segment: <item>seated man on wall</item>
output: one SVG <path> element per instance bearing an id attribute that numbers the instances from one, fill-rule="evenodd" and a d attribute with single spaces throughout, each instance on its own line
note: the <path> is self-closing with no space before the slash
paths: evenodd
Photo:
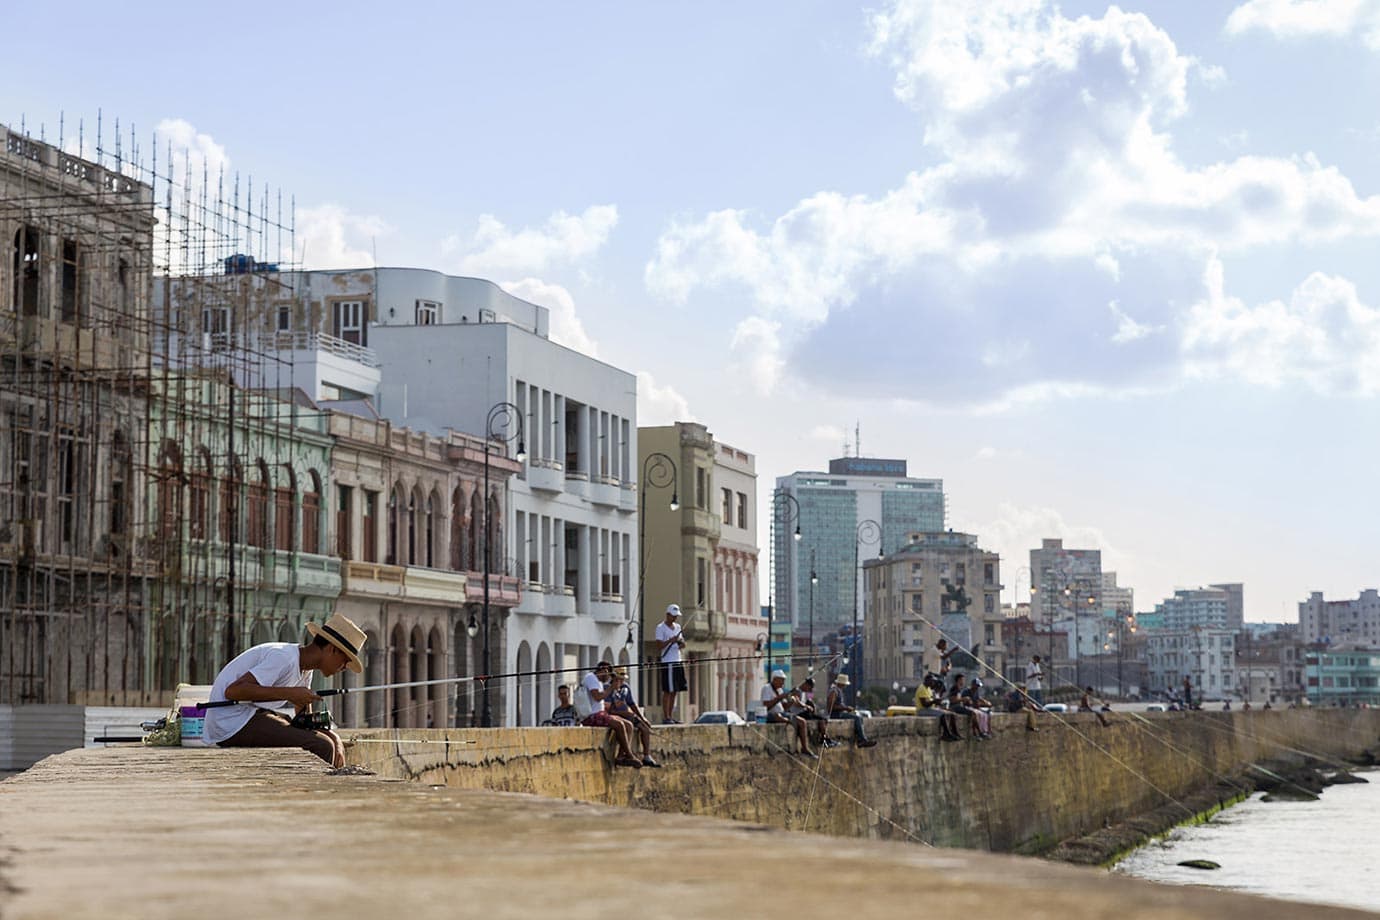
<path id="1" fill-rule="evenodd" d="M 760 697 L 766 711 L 766 722 L 771 723 L 788 723 L 794 725 L 800 754 L 812 758 L 819 756 L 809 746 L 807 723 L 804 719 L 787 716 L 783 705 L 797 693 L 794 689 L 783 690 L 787 676 L 783 670 L 774 670 L 768 684 L 763 687 Z"/>
<path id="2" fill-rule="evenodd" d="M 642 750 L 641 764 L 645 767 L 659 768 L 661 765 L 650 755 L 651 737 L 651 725 L 633 697 L 627 669 L 619 666 L 613 673 L 608 700 L 608 709 L 611 714 L 628 721 L 640 738 Z"/>
<path id="3" fill-rule="evenodd" d="M 632 726 L 628 721 L 607 711 L 607 698 L 611 692 L 608 687 L 612 680 L 613 665 L 607 661 L 599 661 L 593 670 L 585 674 L 575 698 L 575 705 L 584 727 L 608 727 L 619 751 L 614 761 L 615 766 L 641 767 L 641 762 L 633 754 L 631 734 Z"/>
<path id="4" fill-rule="evenodd" d="M 838 673 L 829 691 L 826 704 L 826 710 L 830 718 L 851 719 L 854 725 L 854 733 L 853 742 L 856 747 L 870 747 L 875 745 L 877 741 L 869 739 L 866 735 L 862 716 L 858 714 L 855 708 L 846 704 L 844 700 L 843 690 L 849 685 L 850 681 L 847 673 Z"/>
<path id="5" fill-rule="evenodd" d="M 827 737 L 828 717 L 819 711 L 813 700 L 814 682 L 813 677 L 806 677 L 788 700 L 785 707 L 789 717 L 798 718 L 808 724 L 812 722 L 816 723 L 819 729 L 817 741 L 821 748 L 835 747 L 838 743 Z"/>
<path id="6" fill-rule="evenodd" d="M 576 708 L 573 704 L 569 685 L 563 684 L 557 688 L 558 698 L 558 705 L 554 708 L 548 721 L 550 725 L 560 727 L 572 727 L 579 724 L 579 718 Z"/>
<path id="7" fill-rule="evenodd" d="M 367 635 L 344 615 L 334 614 L 322 626 L 310 622 L 306 627 L 313 640 L 308 645 L 299 647 L 294 643 L 267 643 L 255 646 L 238 655 L 220 671 L 213 683 L 209 700 L 218 705 L 207 708 L 204 725 L 205 742 L 223 747 L 299 747 L 316 754 L 337 769 L 345 765 L 342 741 L 334 731 L 299 727 L 292 720 L 322 697 L 310 688 L 313 670 L 329 678 L 347 667 L 357 674 L 364 670 L 359 655 Z"/>

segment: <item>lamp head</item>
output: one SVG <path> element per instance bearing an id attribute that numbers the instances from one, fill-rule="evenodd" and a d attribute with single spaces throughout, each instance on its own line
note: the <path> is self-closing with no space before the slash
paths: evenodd
<path id="1" fill-rule="evenodd" d="M 797 543 L 801 540 L 802 536 L 798 523 L 793 534 L 793 538 Z"/>
<path id="2" fill-rule="evenodd" d="M 680 507 L 677 494 L 673 492 L 669 507 L 672 512 L 676 512 Z"/>
<path id="3" fill-rule="evenodd" d="M 517 461 L 523 464 L 526 460 L 526 456 L 525 445 L 522 439 L 520 437 L 518 444 L 517 451 L 515 456 Z"/>
<path id="4" fill-rule="evenodd" d="M 479 625 L 473 612 L 471 612 L 466 628 L 467 635 L 472 639 L 477 636 L 479 629 Z"/>

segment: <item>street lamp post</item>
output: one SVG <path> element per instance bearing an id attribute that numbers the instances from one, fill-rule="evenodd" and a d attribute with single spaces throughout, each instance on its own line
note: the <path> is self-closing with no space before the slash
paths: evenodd
<path id="1" fill-rule="evenodd" d="M 814 590 L 818 580 L 815 564 L 815 551 L 812 547 L 811 554 L 809 602 L 809 614 L 808 637 L 810 661 L 808 670 L 813 671 L 815 649 L 814 644 Z"/>
<path id="2" fill-rule="evenodd" d="M 798 500 L 792 495 L 779 487 L 773 492 L 771 527 L 771 573 L 769 581 L 767 651 L 766 670 L 769 674 L 772 669 L 772 628 L 774 624 L 774 594 L 776 570 L 776 532 L 777 524 L 788 525 L 795 521 L 793 539 L 798 543 L 802 536 L 799 524 L 800 508 Z"/>
<path id="3" fill-rule="evenodd" d="M 482 627 L 483 631 L 482 664 L 483 674 L 481 727 L 492 727 L 492 717 L 489 692 L 490 658 L 490 576 L 492 565 L 492 524 L 490 510 L 489 479 L 489 458 L 491 445 L 496 440 L 505 445 L 517 440 L 516 460 L 524 463 L 526 455 L 523 439 L 523 418 L 520 410 L 514 403 L 504 401 L 492 406 L 487 415 L 485 431 L 483 477 L 483 574 Z"/>
<path id="4" fill-rule="evenodd" d="M 651 487 L 663 488 L 670 487 L 672 493 L 669 508 L 672 513 L 679 509 L 677 489 L 677 469 L 673 460 L 669 455 L 661 452 L 651 452 L 644 458 L 639 489 L 638 551 L 639 557 L 638 595 L 636 621 L 640 633 L 643 627 L 645 596 L 645 578 L 647 570 L 647 556 L 645 548 L 646 510 L 647 493 Z M 636 660 L 641 661 L 640 646 L 633 649 Z M 631 624 L 629 630 L 629 644 L 634 639 Z M 642 690 L 646 690 L 646 683 L 644 679 Z"/>
<path id="5" fill-rule="evenodd" d="M 851 683 L 853 687 L 853 697 L 855 706 L 859 689 L 858 669 L 859 589 L 860 544 L 877 544 L 879 559 L 883 555 L 882 532 L 881 526 L 875 519 L 865 519 L 858 524 L 855 533 L 855 549 L 853 570 L 854 580 L 854 602 L 852 636 L 851 669 Z"/>

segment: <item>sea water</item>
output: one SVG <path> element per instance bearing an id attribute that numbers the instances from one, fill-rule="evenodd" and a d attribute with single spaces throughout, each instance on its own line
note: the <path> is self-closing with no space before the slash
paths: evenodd
<path id="1" fill-rule="evenodd" d="M 1380 825 L 1380 772 L 1357 773 L 1371 782 L 1327 787 L 1318 801 L 1262 801 L 1262 793 L 1222 812 L 1204 824 L 1177 828 L 1165 838 L 1138 850 L 1117 864 L 1113 871 L 1162 883 L 1203 885 L 1291 900 L 1331 904 L 1380 911 L 1380 873 L 1377 869 L 1377 829 Z M 1200 870 L 1177 865 L 1181 860 L 1206 859 L 1220 864 L 1220 870 Z"/>

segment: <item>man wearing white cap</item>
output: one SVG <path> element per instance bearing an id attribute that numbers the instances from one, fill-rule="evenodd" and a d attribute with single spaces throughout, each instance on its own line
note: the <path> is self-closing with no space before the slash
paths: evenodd
<path id="1" fill-rule="evenodd" d="M 292 643 L 265 643 L 246 650 L 225 666 L 215 678 L 209 698 L 212 702 L 235 701 L 242 705 L 207 708 L 204 724 L 204 740 L 225 747 L 299 747 L 312 752 L 337 768 L 344 766 L 343 742 L 333 731 L 300 728 L 291 724 L 292 717 L 322 697 L 310 688 L 313 670 L 329 678 L 347 667 L 357 674 L 364 670 L 360 654 L 367 634 L 345 616 L 336 613 L 323 625 L 309 623 L 306 628 L 313 640 L 303 647 Z"/>
<path id="2" fill-rule="evenodd" d="M 809 747 L 807 720 L 796 716 L 787 716 L 783 704 L 797 695 L 797 690 L 783 690 L 787 676 L 784 670 L 773 670 L 769 683 L 763 686 L 760 698 L 766 710 L 766 722 L 771 723 L 792 723 L 795 727 L 800 754 L 812 758 L 819 756 Z"/>
<path id="3" fill-rule="evenodd" d="M 659 669 L 662 694 L 663 724 L 677 724 L 677 720 L 673 718 L 676 694 L 687 689 L 688 684 L 680 653 L 685 645 L 682 626 L 679 621 L 681 612 L 677 604 L 669 604 L 662 624 L 658 624 L 655 633 L 661 665 Z"/>

